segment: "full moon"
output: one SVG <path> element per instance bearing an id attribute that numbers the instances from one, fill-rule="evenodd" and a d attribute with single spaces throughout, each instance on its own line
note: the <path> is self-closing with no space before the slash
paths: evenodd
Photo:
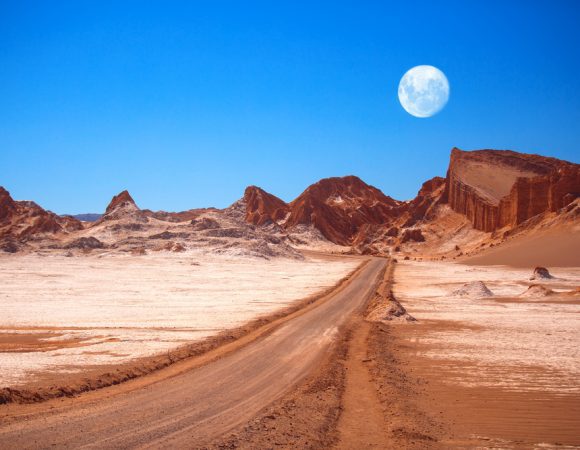
<path id="1" fill-rule="evenodd" d="M 449 83 L 444 73 L 436 67 L 428 65 L 419 65 L 408 70 L 401 79 L 398 90 L 398 96 L 401 104 L 408 113 L 416 117 L 423 118 L 431 117 L 443 109 L 448 101 L 450 92 Z"/>

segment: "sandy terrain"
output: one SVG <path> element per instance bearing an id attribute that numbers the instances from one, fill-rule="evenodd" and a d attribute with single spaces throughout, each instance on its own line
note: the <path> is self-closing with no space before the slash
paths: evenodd
<path id="1" fill-rule="evenodd" d="M 69 399 L 37 405 L 15 405 L 4 407 L 0 435 L 0 447 L 19 447 L 42 448 L 48 443 L 61 447 L 134 447 L 138 446 L 202 448 L 227 432 L 245 424 L 271 403 L 281 397 L 319 367 L 329 354 L 340 333 L 340 329 L 374 292 L 378 278 L 385 266 L 384 260 L 374 259 L 364 266 L 351 279 L 328 296 L 284 319 L 246 345 L 192 370 L 191 361 L 184 361 L 156 374 L 161 379 L 146 384 L 139 389 L 131 386 L 131 382 L 106 390 L 94 392 L 77 399 Z M 319 397 L 320 388 L 332 388 L 333 382 L 323 382 L 317 386 L 311 384 L 312 399 Z M 134 382 L 144 384 L 146 376 Z M 322 412 L 321 421 L 325 421 L 326 414 Z"/>
<path id="2" fill-rule="evenodd" d="M 569 267 L 580 267 L 580 225 L 554 228 L 535 233 L 525 234 L 494 248 L 487 249 L 478 255 L 464 259 L 465 263 L 477 265 L 496 265 L 503 264 L 518 267 L 527 268 L 534 264 L 543 265 L 557 265 Z"/>
<path id="3" fill-rule="evenodd" d="M 121 363 L 132 359 L 166 351 L 191 341 L 215 334 L 224 329 L 238 326 L 257 316 L 271 312 L 333 285 L 361 262 L 349 259 L 330 261 L 310 256 L 307 260 L 234 258 L 201 255 L 160 253 L 153 256 L 64 257 L 60 256 L 7 256 L 0 259 L 0 386 L 12 386 L 33 381 L 36 375 L 49 369 L 51 374 L 78 371 L 90 366 Z"/>
<path id="4" fill-rule="evenodd" d="M 449 423 L 452 431 L 445 439 L 448 446 L 492 445 L 508 448 L 528 448 L 535 445 L 580 445 L 580 336 L 580 297 L 568 293 L 580 284 L 580 268 L 550 268 L 553 279 L 530 282 L 531 268 L 521 269 L 498 266 L 469 266 L 451 263 L 405 262 L 396 266 L 394 291 L 397 298 L 419 322 L 392 328 L 390 341 L 395 348 L 400 367 L 404 367 L 407 375 L 424 381 L 421 396 L 416 400 L 430 414 Z M 531 284 L 539 283 L 555 292 L 547 296 L 521 296 Z M 466 282 L 482 281 L 493 294 L 488 297 L 480 286 L 463 287 Z"/>

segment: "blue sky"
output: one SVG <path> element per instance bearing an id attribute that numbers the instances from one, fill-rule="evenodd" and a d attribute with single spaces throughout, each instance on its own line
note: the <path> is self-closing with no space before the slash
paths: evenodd
<path id="1" fill-rule="evenodd" d="M 17 199 L 31 199 L 58 213 L 101 212 L 114 194 L 127 188 L 142 208 L 177 210 L 206 206 L 225 207 L 241 196 L 246 185 L 256 184 L 288 201 L 319 178 L 355 174 L 397 199 L 411 199 L 425 179 L 445 174 L 450 149 L 500 148 L 547 155 L 580 162 L 580 3 L 571 1 L 453 2 L 347 2 L 103 1 L 0 1 L 0 183 Z M 398 81 L 409 68 L 421 64 L 435 65 L 448 75 L 452 97 L 444 110 L 430 119 L 418 119 L 405 112 L 397 100 Z"/>

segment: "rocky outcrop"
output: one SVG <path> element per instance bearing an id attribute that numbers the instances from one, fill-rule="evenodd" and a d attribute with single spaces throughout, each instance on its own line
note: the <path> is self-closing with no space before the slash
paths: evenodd
<path id="1" fill-rule="evenodd" d="M 246 221 L 251 224 L 260 226 L 283 221 L 287 216 L 289 212 L 289 207 L 284 201 L 256 186 L 250 186 L 246 188 L 243 199 L 246 206 Z"/>
<path id="2" fill-rule="evenodd" d="M 351 245 L 355 239 L 364 240 L 359 234 L 365 230 L 377 232 L 377 226 L 381 227 L 398 216 L 402 203 L 392 199 L 376 188 L 365 183 L 356 176 L 347 176 L 324 179 L 308 187 L 302 194 L 289 204 L 255 186 L 251 186 L 246 189 L 243 199 L 234 205 L 244 205 L 246 221 L 255 225 L 265 225 L 274 223 L 286 230 L 308 227 L 316 228 L 327 240 L 340 245 Z"/>
<path id="3" fill-rule="evenodd" d="M 290 203 L 290 214 L 284 225 L 288 228 L 299 225 L 307 225 L 315 227 L 330 241 L 342 245 L 349 245 L 362 227 L 366 225 L 385 225 L 398 215 L 398 209 L 401 203 L 385 195 L 378 189 L 365 183 L 357 177 L 353 176 L 324 179 L 308 187 L 300 196 Z"/>
<path id="4" fill-rule="evenodd" d="M 59 233 L 66 233 L 84 229 L 81 222 L 71 217 L 62 217 L 44 209 L 37 204 L 31 201 L 17 201 L 13 200 L 8 191 L 0 186 L 0 239 L 3 243 L 3 249 L 6 251 L 15 251 L 21 247 L 17 242 L 21 244 L 38 238 L 47 235 L 53 235 Z"/>
<path id="5" fill-rule="evenodd" d="M 539 214 L 550 211 L 556 211 L 570 203 L 580 195 L 580 165 L 552 158 L 503 150 L 482 150 L 466 152 L 455 148 L 452 151 L 442 201 L 448 202 L 452 209 L 466 216 L 476 229 L 489 232 L 506 227 L 514 227 Z"/>
<path id="6" fill-rule="evenodd" d="M 125 222 L 129 221 L 141 223 L 144 223 L 148 221 L 148 217 L 154 214 L 149 211 L 144 211 L 140 210 L 127 190 L 125 190 L 112 198 L 103 215 L 96 223 L 97 224 L 109 221 L 121 221 Z"/>
<path id="7" fill-rule="evenodd" d="M 549 288 L 539 284 L 530 285 L 526 291 L 519 295 L 519 297 L 544 297 L 551 296 L 555 294 L 555 292 Z"/>
<path id="8" fill-rule="evenodd" d="M 101 249 L 106 247 L 103 242 L 94 237 L 81 237 L 70 242 L 62 248 L 69 249 L 81 249 L 85 250 L 90 249 Z"/>
<path id="9" fill-rule="evenodd" d="M 424 236 L 419 228 L 414 228 L 416 229 L 405 229 L 401 237 L 400 243 L 405 243 L 410 241 L 419 242 L 424 242 L 425 240 Z"/>
<path id="10" fill-rule="evenodd" d="M 416 197 L 407 204 L 405 211 L 401 211 L 402 213 L 406 212 L 408 216 L 402 225 L 409 228 L 422 220 L 432 218 L 434 209 L 441 201 L 442 195 L 444 191 L 446 179 L 441 177 L 435 177 L 425 182 L 424 182 Z"/>
<path id="11" fill-rule="evenodd" d="M 0 222 L 10 220 L 16 213 L 17 208 L 16 203 L 11 197 L 8 191 L 2 187 L 0 187 Z"/>
<path id="12" fill-rule="evenodd" d="M 125 190 L 113 197 L 111 201 L 107 207 L 105 213 L 105 215 L 109 214 L 116 210 L 120 208 L 125 208 L 129 207 L 132 209 L 138 209 L 135 202 L 127 190 Z"/>
<path id="13" fill-rule="evenodd" d="M 210 229 L 216 229 L 221 227 L 218 221 L 214 219 L 206 217 L 203 217 L 199 219 L 194 219 L 190 222 L 194 230 L 198 231 L 202 231 Z"/>
<path id="14" fill-rule="evenodd" d="M 548 269 L 544 267 L 535 267 L 535 268 L 531 277 L 530 276 L 530 280 L 543 280 L 552 279 L 553 277 L 550 273 Z"/>
<path id="15" fill-rule="evenodd" d="M 206 213 L 210 212 L 214 212 L 219 211 L 215 208 L 198 208 L 184 211 L 176 212 L 156 211 L 152 211 L 148 209 L 140 210 L 145 216 L 154 218 L 159 220 L 176 223 L 180 222 L 191 221 Z"/>
<path id="16" fill-rule="evenodd" d="M 464 284 L 463 286 L 451 292 L 451 295 L 455 297 L 470 298 L 477 298 L 490 297 L 494 295 L 490 289 L 481 281 L 473 281 Z"/>

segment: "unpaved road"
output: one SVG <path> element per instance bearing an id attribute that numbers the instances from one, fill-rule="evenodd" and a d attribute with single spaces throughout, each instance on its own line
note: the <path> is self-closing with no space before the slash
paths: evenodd
<path id="1" fill-rule="evenodd" d="M 73 447 L 77 448 L 178 447 L 201 447 L 250 420 L 263 408 L 287 392 L 315 368 L 329 348 L 338 327 L 373 294 L 378 277 L 387 262 L 382 259 L 372 259 L 359 273 L 327 300 L 284 323 L 273 332 L 224 357 L 199 368 L 139 389 L 104 398 L 100 401 L 69 402 L 63 408 L 55 401 L 53 410 L 4 418 L 0 428 L 0 448 L 22 448 Z"/>

